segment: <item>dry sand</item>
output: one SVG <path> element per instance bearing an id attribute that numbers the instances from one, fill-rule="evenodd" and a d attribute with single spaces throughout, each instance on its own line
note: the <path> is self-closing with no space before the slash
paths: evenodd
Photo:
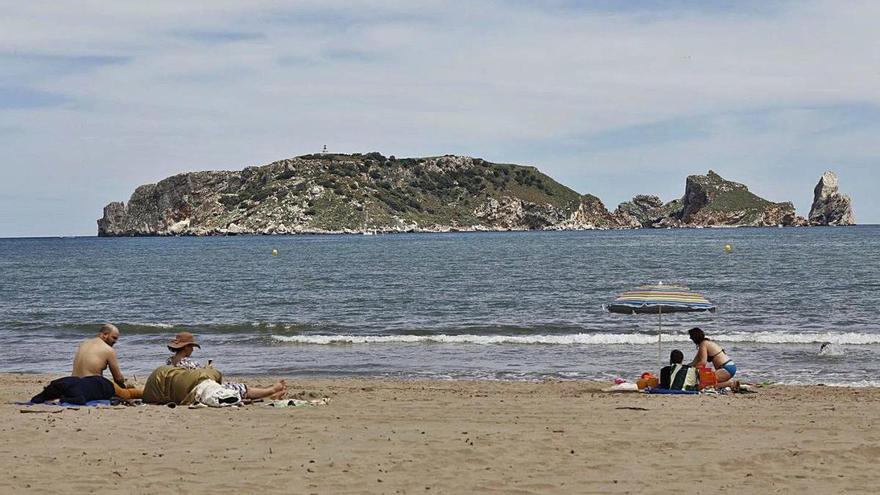
<path id="1" fill-rule="evenodd" d="M 875 467 L 880 454 L 880 430 L 873 425 L 880 416 L 880 389 L 765 386 L 757 394 L 725 396 L 662 396 L 599 393 L 600 384 L 583 382 L 501 382 L 345 380 L 290 380 L 292 392 L 304 391 L 333 398 L 328 406 L 275 409 L 256 404 L 235 409 L 193 409 L 152 406 L 66 410 L 60 413 L 25 414 L 9 401 L 25 400 L 39 391 L 51 376 L 0 374 L 0 492 L 8 493 L 676 493 L 866 493 L 878 490 Z M 267 384 L 272 380 L 264 378 L 243 381 Z"/>

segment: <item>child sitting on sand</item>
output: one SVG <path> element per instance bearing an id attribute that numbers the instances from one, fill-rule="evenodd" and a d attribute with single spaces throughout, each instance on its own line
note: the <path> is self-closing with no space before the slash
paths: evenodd
<path id="1" fill-rule="evenodd" d="M 179 332 L 172 341 L 167 344 L 169 350 L 175 354 L 166 359 L 166 364 L 181 368 L 190 369 L 203 368 L 200 363 L 190 358 L 195 347 L 202 348 L 195 340 L 194 335 L 189 332 Z M 243 383 L 227 382 L 221 384 L 226 388 L 234 390 L 240 395 L 241 399 L 258 399 L 268 397 L 275 399 L 283 398 L 287 390 L 285 380 L 280 380 L 274 386 L 266 388 L 250 387 Z M 205 367 L 213 367 L 210 359 Z"/>
<path id="2" fill-rule="evenodd" d="M 696 390 L 699 381 L 696 369 L 683 364 L 684 355 L 681 350 L 675 349 L 670 353 L 670 365 L 662 368 L 660 372 L 660 384 L 659 388 L 663 389 L 684 390 Z"/>

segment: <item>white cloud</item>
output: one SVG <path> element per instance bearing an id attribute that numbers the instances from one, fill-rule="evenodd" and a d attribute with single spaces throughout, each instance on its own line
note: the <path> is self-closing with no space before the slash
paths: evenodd
<path id="1" fill-rule="evenodd" d="M 880 105 L 880 62 L 875 24 L 880 5 L 872 2 L 807 2 L 776 4 L 777 8 L 739 11 L 652 8 L 651 12 L 586 8 L 558 3 L 555 8 L 520 2 L 389 2 L 213 2 L 83 3 L 72 6 L 21 4 L 9 9 L 0 20 L 0 37 L 6 58 L 19 61 L 14 84 L 67 97 L 70 103 L 0 112 L 0 143 L 17 161 L 2 163 L 7 180 L 0 193 L 38 191 L 55 181 L 82 217 L 71 224 L 42 224 L 26 230 L 0 225 L 0 234 L 90 234 L 105 202 L 126 198 L 137 185 L 185 170 L 241 167 L 317 150 L 324 144 L 341 151 L 380 151 L 399 156 L 465 152 L 500 161 L 529 162 L 579 191 L 596 193 L 612 206 L 638 192 L 680 195 L 685 175 L 715 168 L 775 200 L 797 200 L 792 191 L 807 196 L 823 167 L 834 165 L 845 189 L 851 183 L 860 221 L 880 222 L 880 207 L 854 186 L 877 181 L 872 168 L 864 165 L 878 151 L 870 132 L 880 123 L 870 112 L 848 127 L 851 115 Z M 688 130 L 697 122 L 700 135 L 673 132 L 661 142 L 636 139 L 607 140 L 602 150 L 589 147 L 593 135 L 626 135 L 647 124 Z M 784 179 L 796 173 L 806 176 L 801 182 Z M 667 173 L 662 180 L 632 180 Z"/>

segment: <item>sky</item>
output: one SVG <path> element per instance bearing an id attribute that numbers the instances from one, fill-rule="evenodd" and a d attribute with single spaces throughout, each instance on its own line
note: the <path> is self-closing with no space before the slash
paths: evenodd
<path id="1" fill-rule="evenodd" d="M 532 165 L 578 192 L 598 195 L 610 210 L 637 194 L 656 194 L 666 201 L 683 196 L 686 176 L 714 171 L 771 201 L 793 201 L 800 215 L 808 215 L 814 187 L 825 169 L 838 173 L 841 191 L 851 196 L 858 224 L 880 223 L 877 159 L 880 155 L 880 2 L 816 1 L 779 2 L 510 0 L 446 2 L 438 1 L 154 1 L 3 2 L 0 38 L 0 237 L 94 235 L 105 204 L 127 200 L 137 186 L 190 170 L 234 170 L 327 149 L 343 153 L 376 151 L 399 157 L 466 155 L 501 163 Z"/>

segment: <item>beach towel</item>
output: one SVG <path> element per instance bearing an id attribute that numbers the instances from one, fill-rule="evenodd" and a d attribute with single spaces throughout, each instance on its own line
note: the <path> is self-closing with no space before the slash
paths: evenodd
<path id="1" fill-rule="evenodd" d="M 327 397 L 324 397 L 320 399 L 305 400 L 297 399 L 290 399 L 270 400 L 266 402 L 266 406 L 278 408 L 299 407 L 325 405 L 329 404 L 331 398 Z"/>
<path id="2" fill-rule="evenodd" d="M 639 392 L 638 386 L 634 383 L 625 382 L 621 383 L 618 383 L 614 385 L 601 389 L 602 392 Z"/>
<path id="3" fill-rule="evenodd" d="M 85 406 L 89 407 L 106 406 L 112 406 L 113 402 L 110 400 L 91 400 L 86 402 L 83 404 L 58 401 L 37 402 L 29 401 L 13 402 L 17 405 L 32 406 L 49 406 L 72 407 L 80 407 Z"/>
<path id="4" fill-rule="evenodd" d="M 701 392 L 694 390 L 679 390 L 673 389 L 651 388 L 646 388 L 643 392 L 650 394 L 655 394 L 678 395 L 696 395 Z"/>

